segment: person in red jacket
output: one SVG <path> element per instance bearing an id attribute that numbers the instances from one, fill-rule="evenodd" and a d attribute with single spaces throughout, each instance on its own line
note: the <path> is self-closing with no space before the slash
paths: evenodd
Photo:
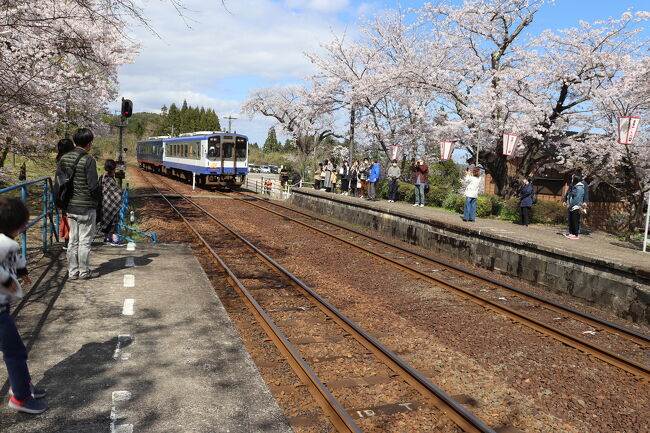
<path id="1" fill-rule="evenodd" d="M 424 207 L 425 199 L 425 192 L 426 186 L 428 182 L 428 165 L 424 163 L 424 159 L 419 158 L 416 163 L 411 166 L 412 177 L 412 181 L 415 186 L 415 202 L 413 206 L 417 206 Z"/>

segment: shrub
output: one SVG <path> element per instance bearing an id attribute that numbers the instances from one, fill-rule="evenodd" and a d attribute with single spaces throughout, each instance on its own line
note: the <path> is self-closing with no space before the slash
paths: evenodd
<path id="1" fill-rule="evenodd" d="M 492 209 L 491 215 L 500 215 L 502 208 L 504 204 L 504 200 L 502 199 L 497 195 L 493 194 L 488 194 L 490 195 L 483 195 L 491 201 Z"/>
<path id="2" fill-rule="evenodd" d="M 563 224 L 567 223 L 567 210 L 562 204 L 562 203 L 544 200 L 539 200 L 532 208 L 531 220 L 533 223 L 552 224 Z"/>
<path id="3" fill-rule="evenodd" d="M 520 200 L 517 198 L 511 198 L 503 203 L 499 216 L 504 220 L 515 222 L 519 221 L 520 216 L 520 212 L 519 208 Z"/>
<path id="4" fill-rule="evenodd" d="M 464 207 L 466 199 L 467 198 L 463 195 L 459 195 L 456 199 L 456 201 L 454 209 L 457 213 L 463 213 L 464 211 Z"/>
<path id="5" fill-rule="evenodd" d="M 408 182 L 400 182 L 398 189 L 397 196 L 397 201 L 404 201 L 414 203 L 415 199 L 415 189 L 414 185 Z"/>
<path id="6" fill-rule="evenodd" d="M 455 211 L 456 209 L 456 204 L 458 197 L 462 198 L 463 197 L 459 194 L 451 192 L 452 193 L 448 193 L 444 200 L 443 199 L 442 207 L 446 209 L 451 211 Z"/>
<path id="7" fill-rule="evenodd" d="M 428 192 L 426 195 L 426 204 L 434 206 L 439 207 L 443 206 L 443 202 L 449 193 L 449 189 L 442 187 L 431 185 Z"/>
<path id="8" fill-rule="evenodd" d="M 386 179 L 382 179 L 377 182 L 376 186 L 376 197 L 379 199 L 387 199 L 388 197 L 388 180 Z"/>
<path id="9" fill-rule="evenodd" d="M 476 216 L 484 218 L 492 215 L 492 211 L 493 207 L 492 202 L 489 197 L 483 196 L 479 196 L 477 200 L 476 212 Z"/>

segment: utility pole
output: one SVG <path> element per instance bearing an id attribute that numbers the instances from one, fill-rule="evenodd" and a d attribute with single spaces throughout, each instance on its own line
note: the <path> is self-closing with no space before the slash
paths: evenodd
<path id="1" fill-rule="evenodd" d="M 232 120 L 234 120 L 238 119 L 231 116 L 229 116 L 224 119 L 228 119 L 228 131 L 226 132 L 230 133 L 231 132 L 231 128 Z"/>

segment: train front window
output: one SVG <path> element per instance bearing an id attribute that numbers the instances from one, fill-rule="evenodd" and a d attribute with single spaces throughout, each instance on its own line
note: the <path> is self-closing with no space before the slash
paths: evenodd
<path id="1" fill-rule="evenodd" d="M 236 157 L 239 159 L 245 159 L 247 155 L 247 140 L 243 138 L 237 138 L 236 143 Z"/>
<path id="2" fill-rule="evenodd" d="M 207 158 L 210 160 L 216 160 L 220 158 L 220 137 L 209 137 L 208 140 L 208 145 Z"/>
<path id="3" fill-rule="evenodd" d="M 233 150 L 233 143 L 223 143 L 224 158 L 232 158 Z"/>

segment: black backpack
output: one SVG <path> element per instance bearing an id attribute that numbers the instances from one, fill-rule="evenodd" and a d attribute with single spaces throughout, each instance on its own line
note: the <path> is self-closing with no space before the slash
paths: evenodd
<path id="1" fill-rule="evenodd" d="M 81 152 L 71 167 L 64 170 L 61 166 L 60 160 L 56 172 L 53 187 L 53 195 L 55 204 L 59 209 L 66 210 L 73 193 L 73 180 L 76 173 L 76 168 L 80 160 L 86 153 Z"/>

